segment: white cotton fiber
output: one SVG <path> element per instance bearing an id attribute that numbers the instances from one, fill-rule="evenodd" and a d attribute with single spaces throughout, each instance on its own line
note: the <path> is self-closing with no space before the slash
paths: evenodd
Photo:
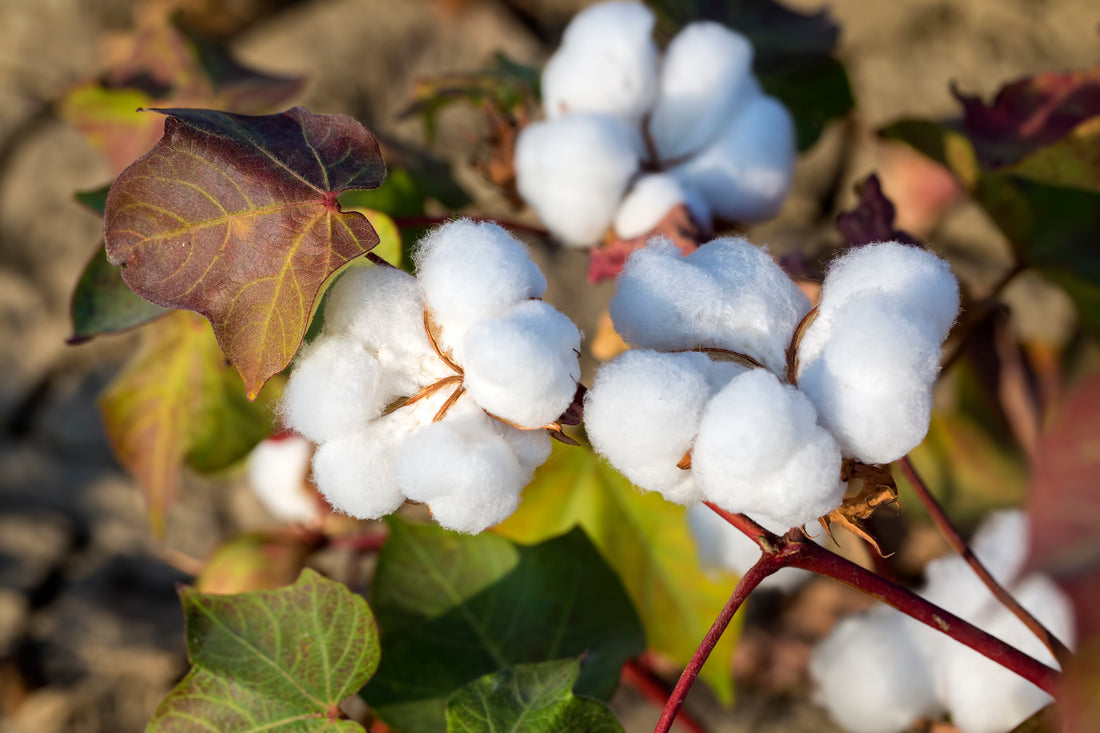
<path id="1" fill-rule="evenodd" d="M 799 387 L 813 402 L 823 423 L 835 436 L 843 454 L 868 463 L 888 463 L 903 456 L 922 441 L 928 429 L 932 402 L 932 388 L 939 369 L 939 342 L 928 342 L 927 332 L 915 325 L 909 313 L 877 297 L 865 295 L 849 300 L 836 312 L 829 337 L 819 355 L 807 363 L 800 352 Z"/>
<path id="2" fill-rule="evenodd" d="M 1030 547 L 1030 532 L 1027 514 L 1020 509 L 1007 509 L 993 512 L 986 516 L 970 541 L 971 548 L 989 572 L 1000 582 L 1009 583 L 1015 580 L 1023 570 Z"/>
<path id="3" fill-rule="evenodd" d="M 936 712 L 938 707 L 930 671 L 925 658 L 915 644 L 906 618 L 889 606 L 877 606 L 870 613 L 843 619 L 825 639 L 817 644 L 810 659 L 809 672 L 816 687 L 815 700 L 826 708 L 837 722 L 852 733 L 899 733 L 910 728 L 916 718 Z"/>
<path id="4" fill-rule="evenodd" d="M 785 107 L 773 98 L 763 95 L 749 98 L 728 125 L 711 144 L 671 171 L 688 185 L 700 191 L 716 216 L 731 221 L 750 223 L 770 218 L 777 213 L 790 188 L 796 154 L 793 122 Z"/>
<path id="5" fill-rule="evenodd" d="M 499 421 L 493 420 L 491 424 L 497 434 L 509 445 L 520 464 L 525 470 L 532 473 L 539 466 L 547 460 L 551 454 L 553 440 L 546 430 L 520 430 L 507 425 Z M 530 482 L 529 475 L 524 483 Z"/>
<path id="6" fill-rule="evenodd" d="M 378 361 L 363 348 L 356 339 L 322 335 L 303 349 L 295 363 L 283 395 L 282 412 L 286 425 L 316 443 L 367 428 L 367 424 L 377 416 L 392 396 L 382 385 L 383 371 Z"/>
<path id="7" fill-rule="evenodd" d="M 500 316 L 479 321 L 468 330 L 463 343 L 464 384 L 470 396 L 486 411 L 524 427 L 535 428 L 549 424 L 561 416 L 571 403 L 580 377 L 579 355 L 580 335 L 575 325 L 564 315 L 545 302 L 532 300 L 520 303 Z"/>
<path id="8" fill-rule="evenodd" d="M 628 123 L 637 124 L 648 110 L 657 92 L 657 47 L 652 37 L 654 22 L 653 14 L 639 2 L 609 2 L 591 6 L 577 15 L 566 29 L 562 45 L 548 61 L 541 76 L 541 88 L 545 111 L 549 119 L 565 114 L 594 112 L 613 115 Z"/>
<path id="9" fill-rule="evenodd" d="M 693 452 L 693 468 L 706 498 L 730 512 L 762 513 L 789 527 L 810 523 L 838 506 L 843 498 L 844 486 L 839 479 L 841 460 L 840 453 L 831 435 L 817 424 L 813 406 L 801 392 L 778 381 L 771 372 L 754 368 L 735 378 L 709 402 L 703 414 Z"/>
<path id="10" fill-rule="evenodd" d="M 461 362 L 461 354 L 456 351 L 466 330 L 478 320 L 500 315 L 517 304 L 530 298 L 541 297 L 547 287 L 546 279 L 530 258 L 526 247 L 497 224 L 461 220 L 448 223 L 432 231 L 420 241 L 414 254 L 418 276 L 426 303 L 440 332 L 440 344 Z"/>
<path id="11" fill-rule="evenodd" d="M 335 510 L 362 519 L 375 519 L 392 513 L 405 501 L 394 477 L 394 460 L 395 442 L 383 430 L 375 429 L 341 435 L 318 446 L 313 459 L 313 477 L 318 490 Z"/>
<path id="12" fill-rule="evenodd" d="M 250 485 L 266 509 L 278 519 L 297 522 L 312 522 L 320 516 L 320 508 L 315 493 L 308 487 L 307 480 L 314 445 L 301 436 L 291 435 L 284 437 L 264 439 L 254 447 L 247 460 L 247 474 Z"/>
<path id="13" fill-rule="evenodd" d="M 713 392 L 709 377 L 711 361 L 701 353 L 668 353 L 636 350 L 627 352 L 600 368 L 585 398 L 585 423 L 592 446 L 620 472 L 641 489 L 661 492 L 670 502 L 691 504 L 700 498 L 692 470 L 683 470 L 677 466 L 694 441 L 703 411 Z"/>
<path id="14" fill-rule="evenodd" d="M 649 129 L 662 161 L 680 159 L 701 149 L 714 140 L 722 129 L 750 97 L 759 92 L 752 75 L 753 47 L 743 35 L 714 22 L 697 22 L 688 25 L 672 40 L 665 54 L 660 77 L 660 95 L 651 113 Z"/>
<path id="15" fill-rule="evenodd" d="M 631 189 L 624 197 L 614 218 L 615 235 L 623 239 L 630 239 L 642 236 L 652 231 L 675 206 L 688 203 L 688 195 L 678 180 L 669 174 L 648 174 L 637 179 Z M 696 211 L 692 210 L 692 214 L 695 218 L 707 213 L 707 219 L 698 223 L 709 225 L 709 213 L 704 210 Z M 697 207 L 700 200 L 698 196 L 690 203 Z"/>
<path id="16" fill-rule="evenodd" d="M 685 257 L 670 243 L 655 242 L 631 255 L 617 281 L 617 291 L 609 306 L 616 330 L 632 345 L 659 349 L 681 349 L 699 347 L 717 347 L 749 355 L 777 373 L 784 372 L 785 349 L 798 322 L 809 309 L 808 300 L 765 251 L 741 239 L 725 238 L 712 241 Z"/>
<path id="17" fill-rule="evenodd" d="M 704 504 L 698 503 L 689 506 L 686 514 L 701 566 L 706 569 L 723 569 L 742 575 L 761 558 L 761 550 L 758 544 L 735 528 Z M 764 579 L 758 587 L 786 592 L 793 590 L 813 575 L 809 572 L 798 568 L 783 568 Z M 783 534 L 786 530 L 762 515 L 752 515 L 752 519 L 771 531 Z"/>
<path id="18" fill-rule="evenodd" d="M 545 226 L 564 243 L 573 246 L 588 246 L 598 242 L 611 224 L 623 193 L 639 166 L 636 147 L 636 134 L 614 117 L 591 114 L 575 114 L 528 125 L 518 136 L 515 153 L 516 183 L 520 195 L 536 212 Z"/>

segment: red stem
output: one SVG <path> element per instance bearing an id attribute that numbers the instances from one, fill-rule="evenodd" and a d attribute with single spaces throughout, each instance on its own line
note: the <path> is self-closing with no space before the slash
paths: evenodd
<path id="1" fill-rule="evenodd" d="M 973 571 L 999 601 L 1025 624 L 1030 631 L 1049 649 L 1064 670 L 1073 657 L 1073 653 L 1052 633 L 1013 597 L 992 575 L 959 534 L 946 515 L 944 511 L 915 469 L 907 455 L 898 461 L 899 466 L 949 545 L 963 558 Z"/>
<path id="2" fill-rule="evenodd" d="M 623 683 L 631 686 L 651 702 L 662 708 L 667 704 L 670 692 L 667 686 L 649 667 L 643 660 L 631 659 L 626 662 L 621 671 L 621 679 Z M 687 712 L 683 710 L 677 719 L 677 723 L 690 733 L 707 733 L 703 725 Z"/>
<path id="3" fill-rule="evenodd" d="M 698 647 L 680 677 L 668 700 L 653 733 L 668 733 L 704 664 L 735 614 L 744 601 L 760 582 L 787 564 L 781 556 L 765 551 L 759 560 L 741 577 L 730 598 Z"/>
<path id="4" fill-rule="evenodd" d="M 514 221 L 482 216 L 465 216 L 453 214 L 436 216 L 394 217 L 395 224 L 399 227 L 423 227 L 446 223 L 455 220 L 463 218 L 478 222 L 484 222 L 495 223 L 509 230 L 527 233 L 545 238 L 549 238 L 549 233 L 546 229 Z"/>

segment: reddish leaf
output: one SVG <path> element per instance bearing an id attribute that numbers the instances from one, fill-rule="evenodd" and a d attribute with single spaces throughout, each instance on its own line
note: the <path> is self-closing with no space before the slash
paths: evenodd
<path id="1" fill-rule="evenodd" d="M 837 218 L 837 227 L 853 247 L 882 242 L 894 241 L 917 246 L 924 246 L 910 234 L 894 228 L 896 211 L 892 202 L 884 195 L 878 177 L 872 174 L 855 186 L 859 199 L 855 209 L 841 213 Z"/>
<path id="2" fill-rule="evenodd" d="M 123 278 L 135 292 L 160 306 L 198 311 L 210 320 L 223 352 L 242 374 L 250 398 L 254 398 L 267 379 L 287 366 L 300 345 L 324 282 L 337 270 L 378 243 L 378 236 L 364 215 L 341 211 L 335 197 L 344 190 L 377 187 L 386 175 L 375 137 L 352 118 L 336 115 L 318 115 L 296 108 L 277 115 L 251 117 L 208 110 L 159 110 L 168 116 L 164 135 L 155 147 L 123 172 L 110 189 L 105 217 L 108 260 L 123 267 Z"/>
<path id="3" fill-rule="evenodd" d="M 1069 395 L 1064 408 L 1038 442 L 1033 468 L 1032 484 L 1028 510 L 1033 524 L 1029 566 L 1049 573 L 1070 593 L 1075 605 L 1080 638 L 1100 637 L 1100 516 L 1100 372 L 1083 380 Z"/>

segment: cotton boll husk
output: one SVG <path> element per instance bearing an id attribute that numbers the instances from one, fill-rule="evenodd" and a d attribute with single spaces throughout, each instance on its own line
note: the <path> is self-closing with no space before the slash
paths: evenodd
<path id="1" fill-rule="evenodd" d="M 839 479 L 841 457 L 833 437 L 817 423 L 813 406 L 801 392 L 780 382 L 767 370 L 753 369 L 735 378 L 707 403 L 693 450 L 692 466 L 706 498 L 728 511 L 766 514 L 788 528 L 809 523 L 838 506 L 843 498 L 844 486 Z"/>
<path id="2" fill-rule="evenodd" d="M 755 542 L 736 529 L 704 504 L 698 503 L 689 506 L 686 514 L 701 566 L 707 569 L 723 569 L 742 575 L 761 558 L 761 549 Z M 779 570 L 761 581 L 760 588 L 789 592 L 799 586 L 812 575 L 809 571 L 788 567 Z M 752 519 L 771 531 L 785 533 L 786 529 L 775 524 L 774 520 L 755 514 Z"/>
<path id="3" fill-rule="evenodd" d="M 827 708 L 833 718 L 852 733 L 898 733 L 909 728 L 917 717 L 933 713 L 938 709 L 931 673 L 925 658 L 914 643 L 904 616 L 888 606 L 877 606 L 869 614 L 845 618 L 815 648 L 809 662 L 809 672 L 816 686 L 815 701 Z"/>
<path id="4" fill-rule="evenodd" d="M 643 4 L 632 2 L 610 2 L 591 6 L 577 15 L 565 30 L 562 45 L 548 61 L 541 75 L 542 97 L 547 116 L 553 118 L 563 114 L 595 112 L 614 115 L 631 124 L 639 122 L 657 96 L 657 47 L 652 37 L 654 16 Z"/>
<path id="5" fill-rule="evenodd" d="M 573 246 L 588 246 L 598 242 L 611 223 L 627 185 L 639 168 L 636 135 L 615 117 L 592 114 L 575 114 L 528 125 L 519 135 L 514 156 L 517 189 L 522 198 L 534 209 L 545 226 L 563 243 Z"/>
<path id="6" fill-rule="evenodd" d="M 682 204 L 689 204 L 688 195 L 679 181 L 671 175 L 658 173 L 640 177 L 623 199 L 614 218 L 614 227 L 616 235 L 623 239 L 630 239 L 641 236 L 653 230 L 673 207 Z M 704 213 L 708 216 L 699 223 L 709 224 L 709 211 L 696 211 L 689 205 L 692 215 L 697 218 Z M 700 197 L 695 195 L 693 203 L 697 208 Z"/>
<path id="7" fill-rule="evenodd" d="M 799 387 L 813 402 L 823 423 L 835 436 L 843 454 L 868 463 L 888 463 L 903 456 L 922 441 L 929 427 L 933 385 L 939 370 L 940 345 L 901 309 L 869 293 L 849 300 L 836 312 L 829 336 L 817 357 L 806 362 L 800 347 Z"/>
<path id="8" fill-rule="evenodd" d="M 305 347 L 296 361 L 283 395 L 281 410 L 286 425 L 313 442 L 320 443 L 335 437 L 365 429 L 393 396 L 383 384 L 383 369 L 377 360 L 353 338 L 322 335 Z"/>
<path id="9" fill-rule="evenodd" d="M 469 329 L 463 343 L 464 384 L 470 395 L 483 408 L 494 415 L 527 428 L 537 428 L 553 422 L 569 407 L 575 394 L 580 371 L 578 358 L 580 335 L 574 324 L 564 315 L 543 301 L 524 301 L 499 317 L 480 320 Z"/>
<path id="10" fill-rule="evenodd" d="M 710 360 L 701 353 L 665 353 L 635 350 L 627 352 L 601 367 L 585 397 L 585 422 L 589 439 L 596 450 L 633 483 L 643 489 L 661 492 L 667 500 L 686 505 L 700 499 L 692 470 L 683 470 L 677 466 L 694 441 L 703 411 L 713 392 L 710 376 L 712 369 Z"/>
<path id="11" fill-rule="evenodd" d="M 772 97 L 762 95 L 749 98 L 730 123 L 711 144 L 671 171 L 682 181 L 701 192 L 716 216 L 732 221 L 748 223 L 769 219 L 778 212 L 789 190 L 793 176 L 796 152 L 793 121 L 785 107 Z"/>
<path id="12" fill-rule="evenodd" d="M 394 457 L 395 441 L 385 431 L 373 426 L 368 430 L 343 435 L 319 445 L 313 459 L 313 477 L 318 490 L 335 510 L 362 519 L 375 519 L 392 513 L 405 501 L 394 476 Z"/>
<path id="13" fill-rule="evenodd" d="M 750 97 L 760 92 L 752 81 L 753 47 L 743 35 L 714 22 L 696 22 L 688 25 L 673 39 L 665 53 L 660 76 L 660 94 L 653 108 L 649 122 L 649 130 L 662 161 L 677 159 L 698 151 L 715 139 L 722 127 Z"/>
<path id="14" fill-rule="evenodd" d="M 254 447 L 247 460 L 247 474 L 249 483 L 265 508 L 274 516 L 282 520 L 301 522 L 312 522 L 320 516 L 320 507 L 313 492 L 308 488 L 307 479 L 314 445 L 301 436 L 291 435 L 286 437 L 265 439 Z"/>
<path id="15" fill-rule="evenodd" d="M 438 329 L 440 346 L 461 362 L 460 343 L 467 329 L 479 320 L 499 315 L 526 299 L 542 297 L 547 285 L 546 279 L 530 258 L 527 248 L 497 224 L 458 220 L 439 227 L 420 240 L 414 255 L 418 276 L 426 304 Z"/>
<path id="16" fill-rule="evenodd" d="M 516 509 L 527 475 L 510 446 L 487 424 L 490 419 L 468 398 L 459 401 L 444 420 L 423 426 L 402 443 L 396 452 L 395 467 L 398 484 L 408 498 L 428 504 L 436 521 L 447 528 L 466 533 L 476 533 L 502 521 Z"/>

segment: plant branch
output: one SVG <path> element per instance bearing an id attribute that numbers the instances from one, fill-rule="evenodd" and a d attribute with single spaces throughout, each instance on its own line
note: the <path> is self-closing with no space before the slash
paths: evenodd
<path id="1" fill-rule="evenodd" d="M 631 659 L 626 662 L 621 671 L 621 681 L 635 689 L 651 702 L 662 708 L 667 704 L 670 693 L 668 687 L 652 670 L 642 659 Z M 708 733 L 703 725 L 686 711 L 681 711 L 676 722 L 690 733 Z"/>
<path id="2" fill-rule="evenodd" d="M 760 582 L 784 566 L 785 562 L 781 556 L 765 551 L 757 562 L 741 577 L 730 598 L 695 651 L 679 679 L 667 702 L 653 733 L 668 733 L 703 666 L 730 622 L 744 601 Z"/>
<path id="3" fill-rule="evenodd" d="M 1024 624 L 1052 653 L 1064 670 L 1073 657 L 1073 653 L 1064 644 L 1013 597 L 992 575 L 959 534 L 946 515 L 944 511 L 915 469 L 908 456 L 899 459 L 898 464 L 941 533 L 953 550 L 961 556 L 994 596 Z"/>
<path id="4" fill-rule="evenodd" d="M 452 214 L 435 216 L 396 217 L 392 220 L 399 227 L 424 227 L 442 224 L 461 218 L 469 219 L 476 222 L 484 222 L 495 223 L 509 230 L 526 233 L 545 238 L 550 236 L 547 229 L 510 220 L 481 216 L 463 216 Z"/>
<path id="5" fill-rule="evenodd" d="M 941 362 L 941 372 L 944 372 L 961 357 L 967 346 L 975 327 L 985 319 L 997 304 L 999 296 L 1012 280 L 1027 269 L 1027 265 L 1018 261 L 1012 268 L 995 283 L 989 294 L 977 302 L 969 309 L 965 325 L 965 331 L 953 350 Z"/>

